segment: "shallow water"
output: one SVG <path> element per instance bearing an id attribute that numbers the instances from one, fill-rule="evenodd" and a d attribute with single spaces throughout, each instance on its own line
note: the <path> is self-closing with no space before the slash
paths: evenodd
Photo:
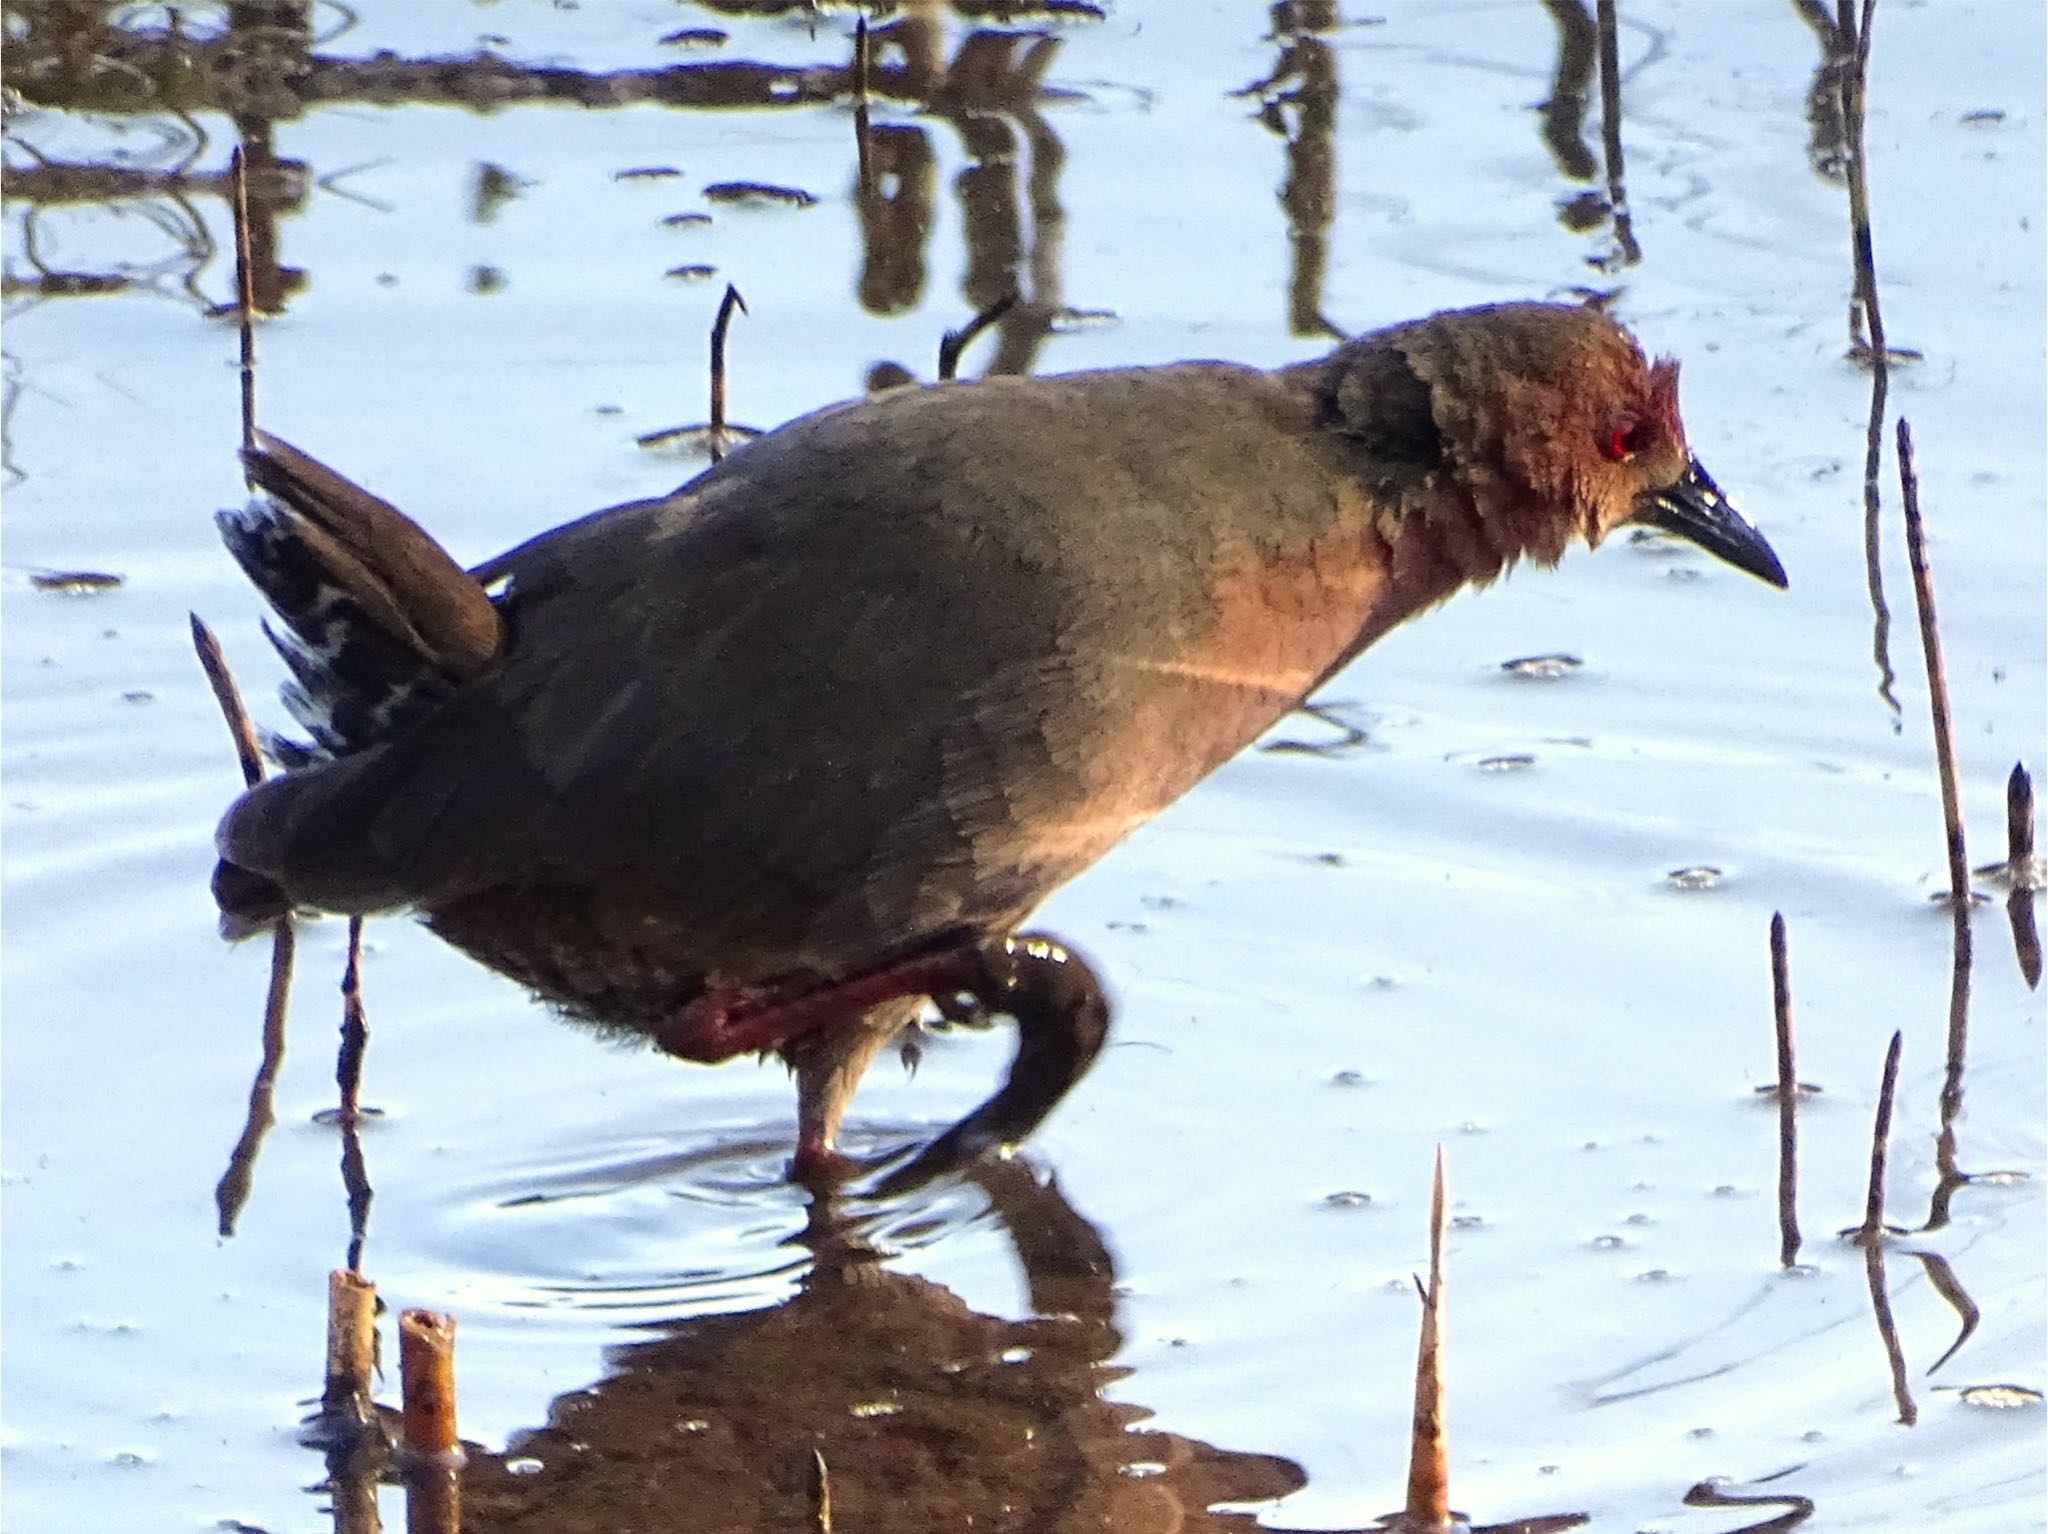
<path id="1" fill-rule="evenodd" d="M 820 1434 L 833 1445 L 843 1528 L 1000 1526 L 996 1505 L 1048 1498 L 1047 1526 L 1173 1527 L 1180 1510 L 1223 1500 L 1287 1529 L 1357 1528 L 1399 1505 L 1433 1150 L 1447 1145 L 1452 1193 L 1449 1419 L 1455 1501 L 1480 1524 L 1569 1511 L 1616 1531 L 1740 1528 L 1779 1510 L 1687 1510 L 1697 1481 L 1811 1498 L 1817 1527 L 2003 1531 L 2040 1525 L 2043 1504 L 2043 1007 L 2015 964 L 1999 891 L 1975 916 L 1958 1161 L 1978 1182 L 1937 1173 L 1952 932 L 1922 666 L 1888 459 L 1882 530 L 1898 712 L 1879 696 L 1859 502 L 1869 375 L 1844 357 L 1850 287 L 1845 196 L 1816 170 L 1809 97 L 1820 49 L 1792 5 L 1627 3 L 1620 35 L 1631 231 L 1640 262 L 1599 210 L 1597 83 L 1575 156 L 1543 137 L 1567 4 L 1395 4 L 1277 41 L 1262 11 L 1219 4 L 1119 2 L 1101 20 L 932 13 L 959 94 L 872 108 L 905 203 L 869 250 L 858 211 L 852 116 L 842 98 L 853 11 L 366 3 L 316 15 L 314 53 L 326 61 L 472 55 L 551 67 L 559 91 L 606 72 L 763 61 L 716 90 L 757 105 L 425 104 L 360 72 L 321 69 L 322 103 L 278 123 L 275 154 L 302 168 L 276 256 L 298 276 L 261 331 L 260 413 L 270 428 L 419 517 L 463 559 L 590 508 L 672 486 L 694 466 L 634 444 L 704 417 L 704 339 L 723 286 L 745 294 L 731 340 L 731 415 L 758 427 L 857 392 L 874 364 L 932 374 L 939 339 L 1016 278 L 1025 302 L 962 370 L 1045 371 L 1210 354 L 1262 363 L 1315 355 L 1317 315 L 1347 333 L 1454 303 L 1615 291 L 1616 311 L 1684 360 L 1692 445 L 1759 520 L 1792 574 L 1781 595 L 1669 545 L 1617 543 L 1556 573 L 1524 572 L 1375 646 L 1326 691 L 1362 741 L 1328 752 L 1249 752 L 1046 908 L 1110 977 L 1114 1041 L 1091 1077 L 1032 1142 L 1021 1168 L 856 1209 L 886 1278 L 779 1182 L 793 1099 L 780 1071 L 678 1068 L 556 1025 L 517 991 L 400 920 L 371 927 L 367 1100 L 383 1110 L 362 1139 L 375 1196 L 362 1265 L 391 1303 L 454 1313 L 464 1434 L 492 1452 L 559 1412 L 571 1428 L 516 1450 L 513 1468 L 479 1460 L 473 1527 L 507 1526 L 564 1462 L 715 1421 L 718 1444 L 673 1448 L 706 1527 L 800 1527 L 793 1469 Z M 341 929 L 307 927 L 278 1106 L 237 1235 L 216 1238 L 212 1188 L 241 1132 L 268 964 L 260 945 L 222 946 L 204 884 L 236 767 L 185 635 L 188 610 L 217 628 L 260 716 L 279 670 L 208 520 L 240 496 L 232 328 L 201 315 L 228 299 L 220 174 L 234 130 L 218 110 L 135 112 L 131 71 L 28 78 L 19 36 L 8 64 L 5 702 L 5 1440 L 10 1530 L 329 1527 L 320 1458 L 294 1440 L 319 1383 L 325 1273 L 345 1259 L 333 1095 Z M 1893 406 L 1912 421 L 1943 626 L 1972 862 L 2001 851 L 2005 773 L 2040 767 L 2048 666 L 2043 666 L 2043 18 L 2021 1 L 1879 8 L 1868 123 Z M 1767 924 L 1790 928 L 1802 1078 L 1823 1090 L 1801 1106 L 1804 1267 L 1779 1269 Z M 856 1139 L 889 1144 L 948 1121 L 1001 1068 L 1002 1039 L 944 1036 L 912 1079 L 878 1068 L 856 1106 Z M 1862 1219 L 1872 1104 L 1893 1030 L 1904 1034 L 1883 1264 L 1915 1422 L 1903 1426 L 1863 1262 L 1834 1232 Z M 705 198 L 722 181 L 801 188 L 811 206 L 738 206 Z M 942 1442 L 961 1457 L 929 1510 L 900 1489 Z M 38 590 L 33 578 L 67 570 L 123 577 L 117 589 Z M 1305 716 L 1269 741 L 1340 742 L 1341 729 Z M 77 192 L 47 162 L 104 173 Z"/>

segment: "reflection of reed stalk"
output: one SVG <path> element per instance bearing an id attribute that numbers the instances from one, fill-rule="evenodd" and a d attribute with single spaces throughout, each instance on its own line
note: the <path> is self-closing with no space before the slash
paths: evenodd
<path id="1" fill-rule="evenodd" d="M 1596 7 L 1599 69 L 1602 99 L 1602 138 L 1610 209 L 1616 248 L 1613 266 L 1630 266 L 1640 261 L 1641 253 L 1627 205 L 1623 159 L 1621 81 L 1618 54 L 1618 16 L 1616 0 L 1599 0 Z"/>
<path id="2" fill-rule="evenodd" d="M 854 116 L 859 190 L 865 194 L 873 192 L 873 181 L 870 142 L 869 77 L 871 48 L 867 19 L 863 14 L 857 21 L 854 44 L 853 79 Z"/>
<path id="3" fill-rule="evenodd" d="M 285 1019 L 295 952 L 294 932 L 288 915 L 274 923 L 271 969 L 264 1012 L 262 1057 L 252 1084 L 243 1129 L 215 1192 L 219 1232 L 230 1236 L 250 1191 L 256 1155 L 267 1132 L 274 1124 L 274 1089 L 285 1047 Z M 258 785 L 265 774 L 258 738 L 216 636 L 195 613 L 189 620 L 195 650 L 233 740 L 246 788 Z"/>
<path id="4" fill-rule="evenodd" d="M 1900 1423 L 1910 1426 L 1917 1420 L 1917 1410 L 1908 1388 L 1906 1363 L 1889 1300 L 1884 1263 L 1885 1249 L 1884 1204 L 1888 1144 L 1902 1045 L 1902 1034 L 1895 1031 L 1888 1046 L 1874 1121 L 1865 1220 L 1853 1239 L 1864 1248 L 1866 1275 L 1873 1312 L 1887 1356 Z"/>
<path id="5" fill-rule="evenodd" d="M 1873 379 L 1866 438 L 1864 489 L 1866 578 L 1874 616 L 1873 659 L 1880 673 L 1879 694 L 1896 716 L 1901 710 L 1893 688 L 1896 678 L 1889 657 L 1889 613 L 1883 590 L 1879 520 L 1882 429 L 1887 403 L 1889 358 L 1878 297 L 1866 172 L 1865 117 L 1869 29 L 1876 0 L 1864 0 L 1859 24 L 1853 0 L 1840 0 L 1835 44 L 1842 54 L 1840 84 L 1854 267 L 1854 287 L 1849 321 L 1852 356 L 1868 359 Z"/>
<path id="6" fill-rule="evenodd" d="M 811 1459 L 809 1487 L 814 1534 L 833 1534 L 833 1522 L 829 1468 L 821 1450 L 813 1448 Z"/>
<path id="7" fill-rule="evenodd" d="M 2011 884 L 2006 907 L 2021 973 L 2030 990 L 2039 987 L 2043 970 L 2043 956 L 2034 910 L 2034 894 L 2043 885 L 2043 870 L 2035 856 L 2033 783 L 2023 764 L 2016 763 L 2009 777 L 2007 787 L 2008 853 L 2005 872 Z"/>
<path id="8" fill-rule="evenodd" d="M 243 148 L 238 145 L 232 154 L 231 165 L 234 205 L 241 426 L 242 449 L 246 453 L 256 448 L 254 308 L 246 161 Z"/>

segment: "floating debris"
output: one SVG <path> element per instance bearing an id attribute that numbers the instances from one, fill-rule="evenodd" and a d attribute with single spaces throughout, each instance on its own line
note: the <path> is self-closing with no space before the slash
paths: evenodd
<path id="1" fill-rule="evenodd" d="M 613 179 L 617 182 L 669 179 L 681 178 L 682 173 L 680 169 L 668 166 L 647 166 L 623 169 L 614 173 Z"/>
<path id="2" fill-rule="evenodd" d="M 99 571 L 80 570 L 76 571 L 46 571 L 33 573 L 30 578 L 33 588 L 40 591 L 69 595 L 95 595 L 124 586 L 126 578 L 119 574 Z"/>
<path id="3" fill-rule="evenodd" d="M 1579 657 L 1563 652 L 1516 658 L 1500 663 L 1501 671 L 1518 678 L 1539 681 L 1549 681 L 1561 679 L 1581 669 L 1585 662 Z"/>
<path id="4" fill-rule="evenodd" d="M 662 227 L 674 228 L 695 227 L 707 227 L 713 223 L 712 215 L 699 211 L 673 213 L 661 219 Z"/>
<path id="5" fill-rule="evenodd" d="M 705 187 L 702 194 L 707 201 L 724 205 L 761 207 L 778 206 L 805 208 L 815 205 L 819 200 L 815 195 L 801 189 L 746 181 L 716 183 Z"/>
<path id="6" fill-rule="evenodd" d="M 1373 1202 L 1370 1195 L 1362 1191 L 1346 1190 L 1327 1194 L 1323 1202 L 1329 1207 L 1343 1209 L 1361 1208 L 1370 1206 Z"/>
<path id="7" fill-rule="evenodd" d="M 1664 882 L 1673 889 L 1689 892 L 1698 892 L 1714 889 L 1724 877 L 1723 869 L 1710 865 L 1690 865 L 1667 872 Z"/>
<path id="8" fill-rule="evenodd" d="M 683 457 L 711 457 L 714 428 L 708 423 L 696 425 L 664 429 L 644 434 L 636 439 L 636 444 L 645 450 Z M 750 440 L 762 434 L 761 429 L 729 422 L 720 429 L 725 437 Z"/>
<path id="9" fill-rule="evenodd" d="M 716 276 L 717 268 L 713 265 L 697 263 L 681 265 L 667 270 L 664 275 L 668 279 L 682 281 L 704 281 Z"/>
<path id="10" fill-rule="evenodd" d="M 722 47 L 729 39 L 729 33 L 711 28 L 690 28 L 669 33 L 658 39 L 662 46 L 689 49 L 704 49 Z"/>
<path id="11" fill-rule="evenodd" d="M 515 199 L 534 184 L 494 163 L 484 162 L 477 165 L 471 192 L 471 221 L 480 225 L 489 224 L 506 203 Z"/>
<path id="12" fill-rule="evenodd" d="M 2022 1385 L 1996 1384 L 1966 1388 L 1960 1394 L 1961 1402 L 1978 1408 L 2007 1410 L 2040 1404 L 2043 1399 L 2042 1392 Z"/>
<path id="13" fill-rule="evenodd" d="M 1496 773 L 1518 771 L 1533 767 L 1538 759 L 1531 753 L 1509 753 L 1482 758 L 1476 764 L 1479 770 Z"/>
<path id="14" fill-rule="evenodd" d="M 1059 335 L 1071 334 L 1108 328 L 1121 324 L 1121 317 L 1117 311 L 1110 309 L 1084 309 L 1062 308 L 1052 316 L 1051 333 Z"/>
<path id="15" fill-rule="evenodd" d="M 1754 1096 L 1763 1100 L 1775 1102 L 1780 1099 L 1780 1088 L 1776 1082 L 1756 1085 L 1751 1089 Z M 1795 1084 L 1795 1096 L 1802 1099 L 1819 1095 L 1824 1091 L 1818 1084 L 1801 1081 Z"/>

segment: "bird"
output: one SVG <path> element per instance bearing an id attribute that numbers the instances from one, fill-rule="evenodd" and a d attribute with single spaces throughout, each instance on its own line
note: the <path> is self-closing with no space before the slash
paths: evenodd
<path id="1" fill-rule="evenodd" d="M 217 518 L 225 543 L 283 625 L 270 633 L 292 673 L 283 698 L 306 738 L 269 740 L 283 771 L 238 797 L 219 824 L 213 889 L 229 935 L 250 933 L 298 908 L 356 915 L 411 909 L 440 937 L 573 1017 L 694 1061 L 778 1053 L 797 1078 L 796 1179 L 843 1173 L 838 1132 L 863 1071 L 921 1015 L 1016 1024 L 1017 1050 L 1002 1086 L 896 1172 L 904 1186 L 1021 1142 L 1086 1073 L 1110 1028 L 1106 988 L 1078 950 L 1024 926 L 1044 899 L 1259 736 L 1384 634 L 1456 593 L 1637 523 L 1676 536 L 1779 589 L 1787 576 L 1766 539 L 1718 488 L 1687 444 L 1674 359 L 1651 360 L 1623 324 L 1587 306 L 1508 302 L 1441 312 L 1353 337 L 1319 358 L 1268 369 L 1212 360 L 898 387 L 809 413 L 747 443 L 672 493 L 586 514 L 467 570 L 399 510 L 281 439 L 259 433 L 242 454 L 252 498 Z"/>

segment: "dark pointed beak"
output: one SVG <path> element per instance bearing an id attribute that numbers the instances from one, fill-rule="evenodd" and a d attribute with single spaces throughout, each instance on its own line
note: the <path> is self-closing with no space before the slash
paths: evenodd
<path id="1" fill-rule="evenodd" d="M 1783 590 L 1788 586 L 1787 576 L 1775 553 L 1755 526 L 1726 498 L 1696 458 L 1691 458 L 1683 475 L 1671 485 L 1644 493 L 1637 501 L 1636 520 L 1686 540 L 1735 567 Z"/>

